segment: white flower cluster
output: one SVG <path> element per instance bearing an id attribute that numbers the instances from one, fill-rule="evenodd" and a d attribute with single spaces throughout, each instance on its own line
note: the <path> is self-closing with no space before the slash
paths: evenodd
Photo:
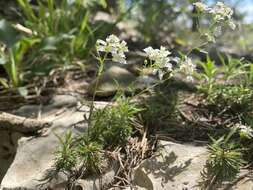
<path id="1" fill-rule="evenodd" d="M 161 46 L 160 49 L 155 49 L 149 46 L 150 47 L 145 48 L 144 51 L 149 59 L 152 63 L 151 66 L 155 75 L 156 73 L 161 81 L 165 73 L 169 72 L 173 72 L 173 67 L 170 61 L 174 61 L 178 63 L 181 61 L 179 71 L 184 72 L 187 76 L 186 80 L 189 81 L 193 81 L 193 74 L 196 68 L 196 65 L 192 62 L 190 58 L 186 56 L 183 60 L 184 61 L 179 60 L 179 58 L 170 58 L 171 52 L 166 49 L 165 47 Z M 125 52 L 129 52 L 128 51 L 127 43 L 125 41 L 121 41 L 119 38 L 114 35 L 109 35 L 111 36 L 107 37 L 105 41 L 103 40 L 97 40 L 96 44 L 96 48 L 98 52 L 105 52 L 106 54 L 110 53 L 112 56 L 112 60 L 119 63 L 126 64 L 126 59 Z"/>
<path id="2" fill-rule="evenodd" d="M 196 7 L 198 11 L 203 12 L 209 11 L 210 9 L 208 6 L 201 2 L 197 2 L 192 4 Z"/>
<path id="3" fill-rule="evenodd" d="M 105 41 L 101 40 L 97 40 L 96 44 L 96 48 L 98 52 L 102 52 L 111 53 L 112 57 L 112 60 L 116 62 L 123 63 L 121 64 L 126 64 L 126 59 L 125 52 L 129 52 L 128 51 L 127 43 L 123 40 L 122 42 L 117 36 L 113 35 L 111 35 L 105 39 L 107 40 Z"/>
<path id="4" fill-rule="evenodd" d="M 165 49 L 165 47 L 161 46 L 160 49 L 153 49 L 152 47 L 148 47 L 144 49 L 144 51 L 149 59 L 152 61 L 154 61 L 154 73 L 158 73 L 159 79 L 163 79 L 162 78 L 165 73 L 164 70 L 168 71 L 172 71 L 172 63 L 171 65 L 169 55 L 172 53 Z"/>
<path id="5" fill-rule="evenodd" d="M 178 63 L 180 63 L 179 67 L 179 71 L 185 73 L 186 75 L 186 80 L 190 82 L 191 82 L 195 79 L 193 79 L 193 75 L 196 69 L 196 66 L 189 57 L 185 56 L 183 60 L 177 60 L 180 58 L 174 58 L 172 59 L 168 56 L 172 53 L 165 49 L 165 47 L 161 46 L 160 49 L 154 49 L 151 47 L 145 48 L 144 51 L 149 59 L 152 61 L 154 61 L 154 72 L 156 75 L 157 73 L 160 80 L 162 79 L 165 73 L 169 71 L 172 72 L 173 70 L 172 64 L 169 62 L 172 60 Z"/>
<path id="6" fill-rule="evenodd" d="M 203 12 L 209 14 L 211 14 L 212 18 L 214 19 L 215 23 L 219 23 L 224 22 L 228 23 L 229 27 L 234 30 L 236 27 L 236 26 L 232 19 L 233 11 L 230 7 L 226 6 L 223 2 L 217 2 L 215 6 L 213 7 L 209 7 L 203 3 L 201 2 L 197 2 L 193 4 L 198 10 L 199 12 Z"/>
<path id="7" fill-rule="evenodd" d="M 170 51 L 166 50 L 166 48 L 162 46 L 161 45 L 160 49 L 153 49 L 152 47 L 148 47 L 144 49 L 144 53 L 145 51 L 149 59 L 155 62 L 155 65 L 159 67 L 160 68 L 167 68 L 168 70 L 172 70 L 172 66 L 170 62 L 170 58 L 168 57 L 171 53 Z"/>
<path id="8" fill-rule="evenodd" d="M 217 4 L 211 9 L 210 9 L 209 13 L 213 14 L 215 21 L 219 22 L 221 21 L 228 20 L 232 19 L 233 11 L 230 7 L 226 6 L 225 4 L 221 2 L 217 2 Z"/>
<path id="9" fill-rule="evenodd" d="M 180 65 L 179 70 L 187 75 L 186 80 L 190 82 L 193 82 L 194 78 L 193 79 L 193 75 L 196 69 L 196 64 L 194 64 L 190 58 L 186 56 L 185 56 L 182 62 L 180 62 Z"/>

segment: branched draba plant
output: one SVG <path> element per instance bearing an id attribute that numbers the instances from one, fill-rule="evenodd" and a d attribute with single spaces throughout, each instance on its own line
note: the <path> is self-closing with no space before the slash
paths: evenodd
<path id="1" fill-rule="evenodd" d="M 227 26 L 229 26 L 233 31 L 236 27 L 236 26 L 232 18 L 233 14 L 233 10 L 232 9 L 221 2 L 217 2 L 215 6 L 211 7 L 209 7 L 203 3 L 201 2 L 197 2 L 193 4 L 197 9 L 199 16 L 203 16 L 204 15 L 211 18 L 211 21 L 209 26 L 207 30 L 199 26 L 198 28 L 201 35 L 206 37 L 208 41 L 213 42 L 215 42 L 215 38 L 220 36 L 222 33 L 222 29 Z"/>
<path id="2" fill-rule="evenodd" d="M 102 159 L 101 150 L 104 149 L 110 150 L 118 146 L 124 146 L 129 138 L 132 134 L 132 121 L 137 113 L 142 110 L 132 102 L 131 99 L 121 96 L 116 100 L 114 105 L 107 106 L 102 109 L 96 109 L 94 105 L 98 83 L 105 67 L 106 61 L 109 60 L 123 64 L 127 64 L 126 54 L 129 50 L 126 42 L 121 40 L 116 35 L 110 35 L 104 40 L 99 39 L 96 43 L 96 57 L 98 64 L 97 80 L 90 109 L 89 116 L 87 120 L 89 127 L 85 133 L 74 139 L 80 142 L 77 146 L 63 146 L 58 155 L 57 163 L 64 168 L 68 169 L 73 166 L 73 159 L 82 160 L 81 168 L 78 169 L 78 174 L 83 169 L 90 172 L 100 172 L 101 157 Z M 167 80 L 178 73 L 185 73 L 185 81 L 193 82 L 195 76 L 200 79 L 204 80 L 209 84 L 204 88 L 206 93 L 216 99 L 221 95 L 212 93 L 216 86 L 215 78 L 218 71 L 217 65 L 208 58 L 207 63 L 200 62 L 199 65 L 204 71 L 203 73 L 197 73 L 196 64 L 191 60 L 190 56 L 191 50 L 180 58 L 171 57 L 171 52 L 162 46 L 158 49 L 149 46 L 143 50 L 147 56 L 143 66 L 153 69 L 153 73 L 160 80 L 158 84 Z M 213 139 L 213 143 L 209 146 L 210 156 L 208 163 L 209 171 L 216 172 L 212 177 L 215 179 L 219 177 L 226 178 L 237 174 L 241 165 L 241 156 L 240 149 L 237 149 L 235 145 L 229 141 L 234 132 L 225 137 L 223 137 L 218 140 Z M 227 25 L 234 29 L 236 28 L 232 20 L 233 11 L 222 3 L 218 2 L 214 7 L 210 8 L 199 2 L 193 5 L 197 7 L 199 15 L 204 14 L 211 16 L 211 23 L 209 28 L 210 32 L 205 34 L 200 28 L 200 34 L 207 37 L 205 43 L 214 42 L 216 37 L 220 34 L 222 27 Z M 244 104 L 248 97 L 247 97 L 245 89 L 240 90 L 231 88 L 225 93 L 229 96 L 224 97 L 230 102 L 241 92 L 245 95 L 239 102 Z M 228 79 L 229 72 L 235 68 L 234 64 L 229 67 L 225 67 L 226 77 Z M 64 144 L 72 144 L 70 136 L 66 136 L 66 140 L 59 139 Z M 64 155 L 71 153 L 73 157 L 66 157 L 68 162 L 64 163 Z M 172 64 L 172 60 L 177 62 L 175 66 Z"/>

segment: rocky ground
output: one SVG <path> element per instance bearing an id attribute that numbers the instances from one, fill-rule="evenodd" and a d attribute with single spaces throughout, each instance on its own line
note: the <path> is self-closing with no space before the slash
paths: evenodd
<path id="1" fill-rule="evenodd" d="M 32 104 L 22 106 L 17 110 L 11 113 L 28 118 L 34 118 L 51 123 L 51 126 L 39 130 L 34 133 L 28 133 L 6 130 L 1 130 L 0 135 L 0 172 L 1 190 L 15 190 L 52 189 L 56 190 L 64 189 L 67 179 L 59 174 L 51 181 L 47 181 L 49 175 L 52 174 L 52 169 L 54 162 L 54 153 L 59 145 L 56 135 L 63 136 L 68 130 L 72 130 L 76 134 L 81 133 L 86 130 L 88 125 L 84 120 L 84 115 L 88 113 L 89 108 L 83 103 L 83 96 L 75 92 L 86 86 L 86 95 L 93 92 L 95 80 L 91 80 L 82 83 L 86 85 L 76 86 L 74 82 L 70 85 L 64 85 L 67 92 L 71 85 L 76 91 L 71 94 L 57 92 L 50 96 L 48 103 L 41 105 Z M 177 132 L 177 137 L 171 123 L 165 123 L 166 127 L 170 129 L 163 133 L 163 137 L 158 142 L 158 149 L 151 157 L 144 160 L 134 168 L 131 168 L 131 182 L 137 189 L 156 190 L 184 190 L 201 189 L 201 184 L 203 181 L 202 176 L 208 156 L 206 142 L 202 141 L 192 140 L 185 141 L 182 136 L 190 131 L 196 135 L 197 139 L 201 139 L 203 131 L 193 132 L 192 128 L 186 127 L 181 128 L 181 133 Z M 95 107 L 99 108 L 103 107 L 109 103 L 109 97 L 116 93 L 117 87 L 115 80 L 122 86 L 125 92 L 131 93 L 133 89 L 129 88 L 131 85 L 135 87 L 134 91 L 138 91 L 154 83 L 155 79 L 149 76 L 139 76 L 135 71 L 137 70 L 121 67 L 116 65 L 112 65 L 104 72 L 98 85 L 98 99 L 95 103 Z M 73 187 L 75 189 L 91 190 L 100 189 L 106 186 L 114 181 L 116 173 L 120 166 L 112 161 L 104 175 L 99 177 L 95 176 L 89 176 L 88 178 L 77 180 Z M 248 170 L 243 170 L 235 181 L 225 184 L 217 189 L 253 190 L 253 180 Z M 188 119 L 193 115 L 192 110 L 188 110 Z M 169 134 L 174 133 L 174 136 Z"/>

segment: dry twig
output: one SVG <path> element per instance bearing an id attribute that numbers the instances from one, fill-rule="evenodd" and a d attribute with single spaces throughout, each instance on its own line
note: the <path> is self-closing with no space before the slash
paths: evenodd
<path id="1" fill-rule="evenodd" d="M 0 112 L 0 129 L 5 129 L 13 131 L 16 131 L 24 133 L 35 132 L 43 128 L 49 127 L 53 124 L 50 122 L 39 120 L 29 118 L 18 116 L 4 112 Z"/>

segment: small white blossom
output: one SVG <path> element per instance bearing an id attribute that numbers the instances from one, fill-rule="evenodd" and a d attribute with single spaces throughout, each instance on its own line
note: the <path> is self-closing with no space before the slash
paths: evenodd
<path id="1" fill-rule="evenodd" d="M 173 67 L 172 69 L 172 64 L 168 62 L 164 65 L 164 69 L 165 67 L 167 71 L 172 71 Z"/>
<path id="2" fill-rule="evenodd" d="M 191 76 L 187 76 L 186 79 L 186 81 L 191 82 L 195 81 L 193 80 L 195 79 Z"/>
<path id="3" fill-rule="evenodd" d="M 217 2 L 215 6 L 211 9 L 210 9 L 209 13 L 213 14 L 214 18 L 215 21 L 218 22 L 225 20 L 229 20 L 232 19 L 233 11 L 230 7 L 226 6 L 225 4 L 221 2 Z"/>
<path id="4" fill-rule="evenodd" d="M 154 68 L 153 73 L 158 75 L 158 77 L 161 81 L 164 75 L 167 71 L 172 71 L 172 65 L 170 62 L 170 60 L 169 55 L 172 53 L 165 49 L 165 47 L 161 46 L 160 49 L 153 49 L 152 47 L 148 47 L 144 49 L 144 51 L 147 55 L 148 58 L 152 61 L 154 61 Z"/>
<path id="5" fill-rule="evenodd" d="M 127 44 L 124 40 L 120 43 L 119 43 L 118 47 L 118 51 L 121 52 L 128 52 L 129 51 L 127 45 Z"/>
<path id="6" fill-rule="evenodd" d="M 97 39 L 96 45 L 97 51 L 100 52 L 105 52 L 107 47 L 107 43 L 104 41 L 99 39 L 98 41 Z"/>
<path id="7" fill-rule="evenodd" d="M 182 60 L 178 57 L 173 57 L 175 58 L 170 59 L 176 63 L 178 63 Z"/>
<path id="8" fill-rule="evenodd" d="M 169 63 L 170 59 L 168 56 L 172 53 L 168 51 L 165 47 L 161 46 L 160 49 L 154 49 L 151 47 L 145 48 L 144 51 L 147 55 L 149 59 L 155 62 L 155 66 L 159 68 L 167 68 L 167 70 L 172 70 L 172 65 Z"/>
<path id="9" fill-rule="evenodd" d="M 197 8 L 197 10 L 201 12 L 208 11 L 209 9 L 207 5 L 201 2 L 197 2 L 192 4 Z"/>
<path id="10" fill-rule="evenodd" d="M 192 82 L 194 80 L 192 76 L 194 73 L 196 69 L 196 66 L 189 57 L 185 56 L 184 60 L 180 63 L 180 65 L 179 70 L 187 75 L 186 80 L 190 82 Z"/>
<path id="11" fill-rule="evenodd" d="M 154 75 L 158 75 L 159 80 L 162 80 L 165 73 L 162 69 L 154 69 L 153 72 Z"/>
<path id="12" fill-rule="evenodd" d="M 110 35 L 110 36 L 106 38 L 106 42 L 110 44 L 116 44 L 120 42 L 120 40 L 117 36 L 113 35 Z"/>
<path id="13" fill-rule="evenodd" d="M 232 21 L 230 20 L 228 24 L 231 29 L 234 30 L 235 30 L 236 26 L 236 24 Z"/>
<path id="14" fill-rule="evenodd" d="M 113 35 L 111 35 L 105 39 L 107 40 L 105 41 L 98 39 L 96 43 L 96 48 L 98 52 L 102 52 L 111 53 L 113 61 L 121 63 L 126 64 L 126 59 L 125 52 L 129 52 L 128 51 L 127 43 L 123 40 L 122 42 L 117 36 Z"/>
<path id="15" fill-rule="evenodd" d="M 117 62 L 124 64 L 126 64 L 126 58 L 125 54 L 121 53 L 112 53 L 112 61 Z"/>
<path id="16" fill-rule="evenodd" d="M 218 37 L 222 35 L 222 27 L 221 26 L 217 26 L 216 28 L 215 26 L 214 33 L 215 37 Z"/>

